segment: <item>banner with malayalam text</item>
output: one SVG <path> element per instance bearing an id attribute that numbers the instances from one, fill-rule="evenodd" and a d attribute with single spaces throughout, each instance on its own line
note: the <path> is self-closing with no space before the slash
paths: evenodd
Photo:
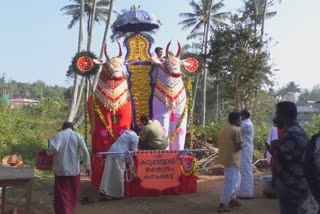
<path id="1" fill-rule="evenodd" d="M 137 162 L 137 167 L 136 171 L 137 177 L 141 179 L 141 187 L 146 188 L 156 189 L 161 191 L 167 188 L 173 188 L 179 186 L 179 177 L 181 176 L 181 172 L 178 163 L 178 159 L 179 157 L 178 152 L 166 152 L 162 151 L 160 152 L 144 152 L 136 154 Z"/>

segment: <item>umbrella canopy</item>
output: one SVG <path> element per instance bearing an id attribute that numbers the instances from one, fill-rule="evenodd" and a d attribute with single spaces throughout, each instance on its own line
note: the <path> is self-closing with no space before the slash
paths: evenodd
<path id="1" fill-rule="evenodd" d="M 160 27 L 161 23 L 159 19 L 157 18 L 152 14 L 146 11 L 142 10 L 133 10 L 126 12 L 119 16 L 113 24 L 112 27 L 113 31 L 118 32 L 124 32 L 122 33 L 132 32 L 151 31 Z"/>

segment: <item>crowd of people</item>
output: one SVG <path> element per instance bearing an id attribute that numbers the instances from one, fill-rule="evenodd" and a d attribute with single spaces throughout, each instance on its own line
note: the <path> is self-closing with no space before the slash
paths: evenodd
<path id="1" fill-rule="evenodd" d="M 274 124 L 270 132 L 266 145 L 268 157 L 272 172 L 272 184 L 276 191 L 279 204 L 280 214 L 300 214 L 302 206 L 307 197 L 312 194 L 316 201 L 320 203 L 320 134 L 313 136 L 308 144 L 307 134 L 297 122 L 297 109 L 294 103 L 285 101 L 277 104 L 275 113 Z M 224 183 L 217 212 L 229 212 L 234 208 L 242 205 L 237 199 L 254 199 L 254 187 L 252 166 L 253 150 L 254 128 L 250 118 L 250 112 L 245 109 L 240 112 L 231 112 L 228 117 L 228 124 L 221 130 L 218 141 L 219 149 L 218 161 L 224 168 Z M 63 122 L 62 130 L 49 140 L 48 155 L 55 155 L 54 171 L 55 175 L 54 190 L 54 207 L 55 213 L 64 214 L 71 214 L 74 210 L 80 193 L 80 177 L 79 150 L 83 151 L 84 165 L 87 175 L 91 175 L 90 158 L 83 136 L 74 131 L 73 122 Z M 140 126 L 135 126 L 133 130 L 126 130 L 115 142 L 111 147 L 105 161 L 104 170 L 99 190 L 103 200 L 113 200 L 122 199 L 124 195 L 124 175 L 127 158 L 126 153 L 130 151 L 145 150 L 164 150 L 168 148 L 168 141 L 159 122 L 144 115 L 140 118 Z"/>
<path id="2" fill-rule="evenodd" d="M 276 192 L 279 205 L 280 214 L 300 214 L 304 203 L 310 194 L 320 205 L 320 139 L 319 134 L 312 137 L 309 143 L 307 134 L 297 122 L 297 108 L 294 102 L 283 101 L 277 104 L 275 113 L 274 124 L 270 132 L 268 139 L 265 144 L 267 151 L 267 159 L 270 165 L 272 173 L 272 185 Z M 230 212 L 233 207 L 241 206 L 241 204 L 237 199 L 253 199 L 254 197 L 252 165 L 254 128 L 250 120 L 250 114 L 246 109 L 239 112 L 234 112 L 230 113 L 228 118 L 229 124 L 221 130 L 218 143 L 219 145 L 219 155 L 218 162 L 224 166 L 224 184 L 220 199 L 220 203 L 217 212 Z M 320 210 L 316 213 L 320 214 Z"/>

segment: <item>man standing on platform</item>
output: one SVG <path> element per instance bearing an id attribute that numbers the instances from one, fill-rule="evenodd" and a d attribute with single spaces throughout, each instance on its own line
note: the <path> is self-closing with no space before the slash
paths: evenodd
<path id="1" fill-rule="evenodd" d="M 144 150 L 165 150 L 168 146 L 168 142 L 167 138 L 164 133 L 161 125 L 158 120 L 150 120 L 150 118 L 146 115 L 144 115 L 140 117 L 140 121 L 143 125 L 144 126 L 142 131 L 140 135 L 139 144 L 139 149 Z"/>
<path id="2" fill-rule="evenodd" d="M 155 66 L 160 66 L 165 60 L 166 59 L 162 58 L 163 49 L 160 47 L 156 47 L 154 53 L 151 54 L 151 64 L 153 64 Z M 153 89 L 155 82 L 157 78 L 158 73 L 155 70 L 153 66 L 153 71 L 151 73 L 151 85 Z"/>
<path id="3" fill-rule="evenodd" d="M 158 65 L 164 62 L 164 59 L 162 57 L 163 49 L 160 47 L 156 47 L 154 53 L 152 53 L 151 58 L 151 62 L 152 64 L 156 64 Z"/>
<path id="4" fill-rule="evenodd" d="M 140 129 L 137 125 L 134 130 L 126 130 L 112 145 L 108 152 L 111 152 L 111 154 L 107 154 L 105 161 L 104 169 L 101 181 L 99 190 L 102 197 L 101 200 L 118 200 L 123 198 L 124 194 L 124 176 L 126 165 L 126 160 L 129 154 L 126 154 L 126 152 L 133 151 L 137 151 L 138 141 L 139 143 L 139 138 L 137 134 L 139 134 Z"/>
<path id="5" fill-rule="evenodd" d="M 241 133 L 239 128 L 241 124 L 240 113 L 236 112 L 233 112 L 229 114 L 228 120 L 230 124 L 223 128 L 220 133 L 218 141 L 219 149 L 218 163 L 224 166 L 224 184 L 223 191 L 220 197 L 220 203 L 217 211 L 220 213 L 223 212 L 230 212 L 230 208 L 240 206 L 239 202 L 235 200 L 236 194 L 238 190 L 240 183 L 240 174 L 239 170 L 240 162 L 241 150 L 243 146 L 242 142 Z"/>
<path id="6" fill-rule="evenodd" d="M 254 198 L 254 188 L 253 175 L 252 164 L 254 145 L 253 146 L 254 132 L 254 128 L 252 123 L 250 119 L 250 112 L 245 109 L 240 112 L 241 118 L 242 120 L 240 129 L 243 142 L 243 148 L 241 152 L 240 172 L 241 176 L 241 180 L 239 192 L 238 191 L 237 197 L 240 199 L 250 199 Z"/>
<path id="7" fill-rule="evenodd" d="M 81 149 L 84 157 L 84 166 L 86 171 L 86 175 L 90 175 L 91 170 L 90 163 L 90 157 L 84 140 L 82 136 L 78 133 L 74 131 L 74 126 L 72 122 L 64 122 L 62 126 L 62 131 L 58 132 L 53 138 L 49 139 L 49 147 L 47 151 L 48 155 L 55 155 L 54 161 L 55 160 L 53 169 L 55 174 L 54 189 L 54 210 L 56 214 L 72 214 L 76 206 L 78 200 L 80 189 L 80 170 L 79 153 L 79 149 Z"/>

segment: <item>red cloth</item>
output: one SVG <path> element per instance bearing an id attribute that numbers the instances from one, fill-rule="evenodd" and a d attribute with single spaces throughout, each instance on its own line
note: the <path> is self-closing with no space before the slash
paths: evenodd
<path id="1" fill-rule="evenodd" d="M 132 181 L 124 183 L 125 189 L 125 197 L 144 196 L 157 196 L 164 195 L 181 194 L 185 194 L 197 192 L 197 176 L 186 176 L 182 174 L 179 179 L 180 183 L 178 187 L 172 188 L 168 188 L 161 191 L 153 189 L 146 189 L 140 186 L 141 180 L 138 178 L 134 178 Z M 104 159 L 102 155 L 97 155 L 93 154 L 92 159 L 92 171 L 91 180 L 93 184 L 97 191 L 99 190 L 100 183 L 104 167 Z M 187 161 L 191 161 L 193 159 L 190 157 L 186 157 Z M 135 166 L 137 166 L 137 162 L 135 162 Z"/>
<path id="2" fill-rule="evenodd" d="M 283 134 L 283 129 L 279 128 L 277 128 L 278 139 L 280 139 Z M 271 157 L 270 164 L 269 163 L 271 170 L 272 172 L 273 170 L 273 163 L 274 165 L 273 161 L 273 157 Z"/>
<path id="3" fill-rule="evenodd" d="M 97 191 L 99 190 L 101 180 L 104 168 L 105 160 L 105 158 L 101 155 L 99 155 L 93 154 L 91 160 L 92 169 L 91 174 L 91 181 Z"/>
<path id="4" fill-rule="evenodd" d="M 51 156 L 47 155 L 47 154 L 46 150 L 42 150 L 38 152 L 37 155 L 36 169 L 41 170 L 52 170 L 53 168 L 53 160 L 54 156 Z"/>
<path id="5" fill-rule="evenodd" d="M 99 115 L 95 112 L 95 107 L 92 102 L 92 97 L 91 95 L 87 103 L 88 108 L 88 112 L 91 125 L 92 146 L 92 150 L 93 154 L 91 160 L 91 167 L 92 169 L 91 180 L 97 190 L 99 189 L 101 179 L 104 167 L 104 157 L 101 155 L 97 155 L 93 152 L 107 152 L 115 141 L 116 140 L 109 135 L 101 132 L 107 130 Z M 109 111 L 96 97 L 96 101 L 105 120 L 109 127 L 113 132 L 117 139 L 122 133 L 120 132 L 130 129 L 131 125 L 132 118 L 132 114 L 131 99 L 127 102 L 120 108 L 115 112 L 116 119 L 116 123 L 113 123 L 112 119 L 113 115 L 113 112 Z"/>
<path id="6" fill-rule="evenodd" d="M 92 102 L 92 95 L 87 102 L 88 110 L 89 117 L 91 125 L 92 147 L 92 152 L 107 152 L 115 141 L 109 134 L 102 134 L 102 132 L 107 130 L 104 123 L 102 122 L 100 117 L 95 111 L 94 106 Z M 112 120 L 113 113 L 103 106 L 103 104 L 96 97 L 96 101 L 104 118 L 105 121 L 113 132 L 117 139 L 122 133 L 120 132 L 127 130 L 131 128 L 132 117 L 132 113 L 131 100 L 127 102 L 115 112 L 116 120 L 115 124 Z"/>
<path id="7" fill-rule="evenodd" d="M 278 138 L 279 140 L 283 134 L 283 129 L 279 128 L 277 128 Z"/>
<path id="8" fill-rule="evenodd" d="M 54 208 L 55 214 L 72 214 L 76 206 L 76 204 L 78 200 L 80 189 L 80 175 L 76 175 L 78 176 L 55 176 L 54 187 Z"/>

